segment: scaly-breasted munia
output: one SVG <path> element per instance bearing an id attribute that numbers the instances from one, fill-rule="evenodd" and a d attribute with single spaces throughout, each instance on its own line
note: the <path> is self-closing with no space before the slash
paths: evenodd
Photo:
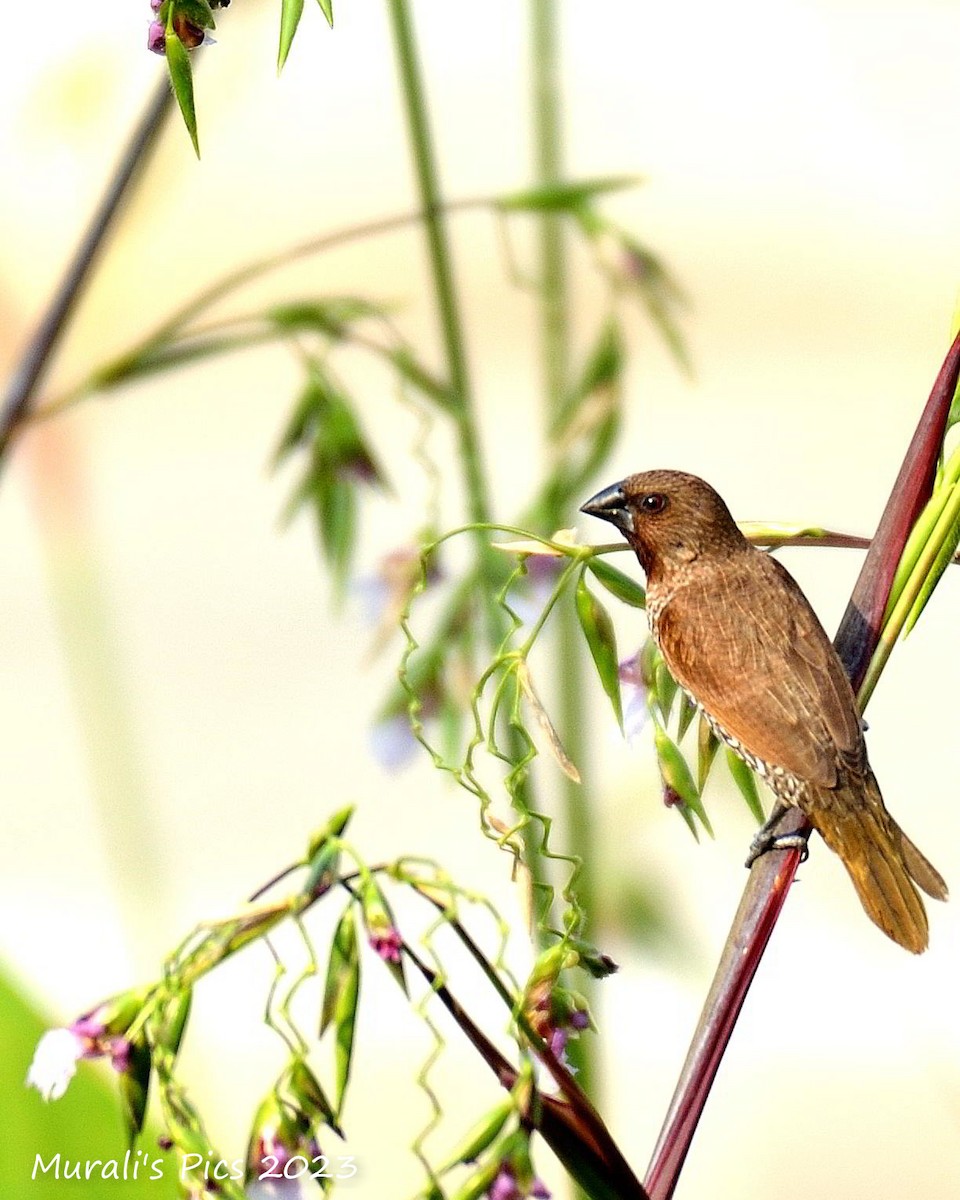
<path id="1" fill-rule="evenodd" d="M 701 478 L 680 472 L 660 470 L 633 475 L 595 495 L 581 510 L 611 522 L 624 533 L 647 576 L 647 610 L 650 628 L 671 673 L 703 711 L 717 735 L 748 762 L 771 788 L 780 805 L 797 806 L 842 860 L 868 915 L 889 937 L 916 954 L 928 945 L 928 918 L 915 884 L 935 899 L 946 899 L 947 885 L 887 812 L 869 762 L 854 692 L 833 645 L 796 582 L 778 561 L 751 545 L 741 533 L 720 496 Z"/>

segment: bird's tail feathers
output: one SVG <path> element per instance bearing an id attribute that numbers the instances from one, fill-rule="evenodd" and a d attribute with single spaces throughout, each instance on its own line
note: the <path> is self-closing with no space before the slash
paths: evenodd
<path id="1" fill-rule="evenodd" d="M 928 946 L 928 924 L 926 912 L 915 883 L 934 899 L 946 899 L 947 889 L 942 878 L 899 827 L 887 811 L 875 780 L 871 778 L 867 787 L 843 788 L 820 793 L 808 809 L 804 806 L 807 816 L 829 847 L 839 855 L 849 874 L 865 910 L 875 924 L 897 943 L 914 953 L 922 953 Z"/>
<path id="2" fill-rule="evenodd" d="M 915 883 L 931 898 L 944 901 L 948 898 L 948 887 L 938 872 L 890 817 L 898 836 L 902 858 L 908 872 Z"/>

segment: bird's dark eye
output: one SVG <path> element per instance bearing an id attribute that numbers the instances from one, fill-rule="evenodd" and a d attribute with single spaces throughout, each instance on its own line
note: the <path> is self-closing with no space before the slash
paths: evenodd
<path id="1" fill-rule="evenodd" d="M 644 514 L 657 514 L 661 512 L 666 508 L 668 501 L 667 495 L 660 493 L 651 493 L 642 497 L 639 507 Z"/>

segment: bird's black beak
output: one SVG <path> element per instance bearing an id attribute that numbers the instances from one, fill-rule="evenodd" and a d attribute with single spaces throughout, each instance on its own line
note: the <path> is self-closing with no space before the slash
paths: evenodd
<path id="1" fill-rule="evenodd" d="M 580 511 L 610 522 L 626 534 L 633 534 L 633 522 L 622 483 L 617 483 L 602 490 L 582 505 Z"/>

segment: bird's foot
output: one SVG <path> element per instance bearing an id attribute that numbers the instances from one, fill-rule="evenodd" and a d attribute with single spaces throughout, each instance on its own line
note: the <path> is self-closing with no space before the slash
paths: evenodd
<path id="1" fill-rule="evenodd" d="M 745 865 L 749 869 L 757 859 L 772 850 L 798 849 L 801 853 L 800 863 L 805 862 L 809 855 L 808 843 L 809 833 L 790 833 L 778 834 L 775 830 L 786 810 L 779 806 L 758 831 L 751 842 Z"/>

